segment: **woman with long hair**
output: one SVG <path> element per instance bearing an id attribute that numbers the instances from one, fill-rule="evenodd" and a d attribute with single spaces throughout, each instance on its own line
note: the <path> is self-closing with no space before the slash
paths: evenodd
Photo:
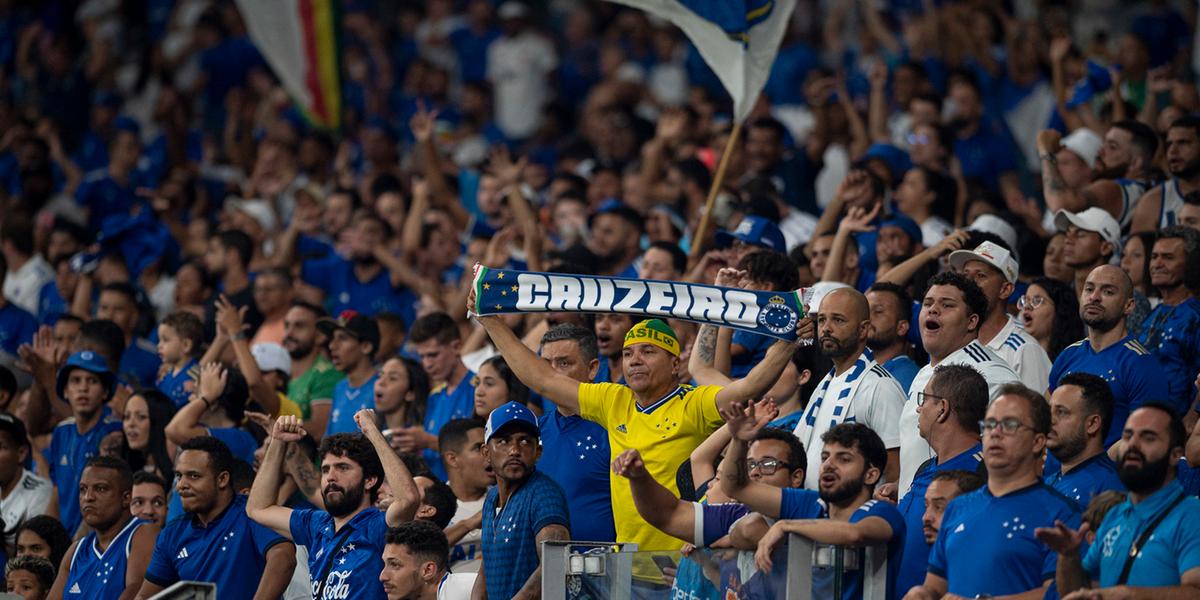
<path id="1" fill-rule="evenodd" d="M 1150 280 L 1150 264 L 1151 252 L 1157 236 L 1152 232 L 1141 232 L 1130 235 L 1125 241 L 1121 249 L 1120 267 L 1130 278 L 1133 284 L 1134 308 L 1126 320 L 1128 331 L 1135 337 L 1140 336 L 1146 318 L 1157 303 L 1158 299 L 1152 297 L 1155 292 Z"/>
<path id="2" fill-rule="evenodd" d="M 382 430 L 394 430 L 423 426 L 427 407 L 427 402 L 431 387 L 429 377 L 419 362 L 411 358 L 397 356 L 389 359 L 383 364 L 374 387 L 376 413 L 382 421 L 381 426 Z"/>
<path id="3" fill-rule="evenodd" d="M 175 406 L 168 396 L 153 387 L 139 391 L 130 397 L 126 405 L 123 421 L 123 428 L 127 448 L 126 457 L 133 471 L 149 471 L 166 481 L 171 481 L 174 475 L 172 455 L 168 448 L 165 429 L 175 413 Z"/>
<path id="4" fill-rule="evenodd" d="M 38 515 L 25 521 L 16 531 L 16 551 L 15 556 L 27 555 L 40 557 L 48 560 L 57 567 L 61 562 L 72 541 L 62 524 L 56 518 L 46 515 Z"/>
<path id="5" fill-rule="evenodd" d="M 1025 332 L 1035 338 L 1046 351 L 1052 362 L 1063 349 L 1085 336 L 1084 326 L 1080 317 L 1078 300 L 1069 284 L 1046 277 L 1039 277 L 1032 282 L 1026 292 L 1018 301 L 1018 307 Z"/>
<path id="6" fill-rule="evenodd" d="M 482 363 L 473 382 L 475 389 L 475 415 L 486 420 L 493 410 L 510 401 L 528 405 L 530 398 L 530 389 L 520 381 L 507 364 L 502 356 L 498 355 L 488 359 Z"/>

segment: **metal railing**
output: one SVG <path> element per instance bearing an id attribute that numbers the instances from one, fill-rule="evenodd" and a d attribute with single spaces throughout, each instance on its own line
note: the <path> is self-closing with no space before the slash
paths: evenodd
<path id="1" fill-rule="evenodd" d="M 153 596 L 149 600 L 217 600 L 217 588 L 214 583 L 193 581 L 181 581 L 172 585 Z"/>
<path id="2" fill-rule="evenodd" d="M 759 572 L 754 565 L 752 552 L 728 550 L 697 550 L 688 557 L 676 552 L 640 552 L 635 544 L 544 541 L 542 591 L 544 600 L 639 600 L 643 598 L 670 598 L 684 586 L 688 589 L 679 595 L 695 598 L 725 597 L 724 591 L 731 586 L 744 587 L 755 597 L 801 600 L 820 597 L 840 598 L 849 574 L 862 570 L 863 600 L 887 600 L 887 545 L 879 545 L 860 549 L 815 544 L 812 540 L 794 535 L 789 536 L 786 547 L 778 549 L 771 573 Z M 704 588 L 707 592 L 686 591 Z"/>

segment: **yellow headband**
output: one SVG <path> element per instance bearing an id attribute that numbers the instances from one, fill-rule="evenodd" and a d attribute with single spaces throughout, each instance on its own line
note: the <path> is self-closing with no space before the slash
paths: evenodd
<path id="1" fill-rule="evenodd" d="M 635 344 L 646 343 L 662 348 L 675 356 L 680 356 L 680 342 L 673 330 L 663 321 L 659 319 L 649 319 L 634 325 L 625 335 L 623 347 L 628 347 Z"/>

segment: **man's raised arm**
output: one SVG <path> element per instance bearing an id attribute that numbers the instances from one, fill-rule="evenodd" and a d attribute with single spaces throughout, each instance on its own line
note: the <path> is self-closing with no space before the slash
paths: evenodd
<path id="1" fill-rule="evenodd" d="M 297 442 L 305 434 L 299 417 L 288 415 L 277 420 L 272 430 L 269 442 L 246 503 L 246 513 L 251 519 L 291 540 L 290 524 L 292 509 L 277 504 L 277 491 L 282 483 L 282 468 L 284 455 L 287 445 Z"/>
<path id="2" fill-rule="evenodd" d="M 496 348 L 519 379 L 535 392 L 574 414 L 579 414 L 579 382 L 566 376 L 558 374 L 549 364 L 523 344 L 515 334 L 498 316 L 479 316 L 478 321 L 484 327 Z M 475 293 L 472 289 L 467 300 L 468 310 L 473 310 L 475 302 Z"/>

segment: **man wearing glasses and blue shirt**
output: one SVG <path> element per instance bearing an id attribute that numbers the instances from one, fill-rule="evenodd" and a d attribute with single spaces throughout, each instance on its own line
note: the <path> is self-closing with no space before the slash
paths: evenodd
<path id="1" fill-rule="evenodd" d="M 983 435 L 983 455 L 988 474 L 987 485 L 979 490 L 957 497 L 947 508 L 929 559 L 928 571 L 923 584 L 910 590 L 904 600 L 936 600 L 948 594 L 964 598 L 986 598 L 1011 595 L 1041 599 L 1054 579 L 1057 554 L 1036 538 L 1033 532 L 1039 527 L 1053 527 L 1057 521 L 1076 528 L 1082 517 L 1078 505 L 1043 483 L 1041 476 L 1041 457 L 1044 452 L 1051 419 L 1049 407 L 1042 395 L 1019 384 L 1005 384 L 979 424 Z"/>

